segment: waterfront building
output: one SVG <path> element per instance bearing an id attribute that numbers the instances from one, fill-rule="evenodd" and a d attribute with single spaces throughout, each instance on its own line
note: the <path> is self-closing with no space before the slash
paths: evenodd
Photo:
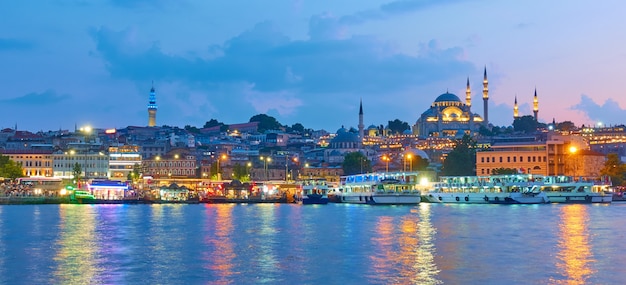
<path id="1" fill-rule="evenodd" d="M 487 176 L 493 174 L 494 169 L 516 169 L 519 173 L 543 175 L 562 175 L 592 177 L 598 177 L 605 161 L 605 156 L 600 153 L 589 150 L 589 146 L 583 137 L 575 135 L 567 135 L 550 133 L 545 141 L 538 141 L 533 137 L 510 137 L 497 139 L 487 148 L 478 150 L 476 154 L 476 171 L 478 176 Z"/>
<path id="2" fill-rule="evenodd" d="M 155 156 L 142 161 L 143 176 L 150 176 L 156 179 L 191 178 L 198 177 L 197 163 L 195 155 L 184 149 L 175 149 L 162 156 Z"/>
<path id="3" fill-rule="evenodd" d="M 8 150 L 4 149 L 0 149 L 0 153 L 21 166 L 23 170 L 23 176 L 38 176 L 53 177 L 53 161 L 52 156 L 53 150 L 49 149 L 12 149 Z"/>
<path id="4" fill-rule="evenodd" d="M 81 169 L 81 178 L 87 179 L 108 179 L 109 175 L 109 159 L 107 154 L 101 151 L 69 149 L 65 151 L 57 151 L 52 154 L 53 162 L 53 176 L 63 178 L 73 178 L 74 165 L 78 164 Z"/>
<path id="5" fill-rule="evenodd" d="M 109 164 L 110 174 L 109 176 L 111 180 L 126 181 L 136 165 L 141 166 L 142 161 L 140 151 L 140 147 L 136 145 L 121 145 L 117 146 L 109 147 Z"/>

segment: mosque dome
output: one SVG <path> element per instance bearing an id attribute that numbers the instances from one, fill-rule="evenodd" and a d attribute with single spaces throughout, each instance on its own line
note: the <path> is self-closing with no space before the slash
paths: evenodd
<path id="1" fill-rule="evenodd" d="M 461 102 L 461 101 L 457 95 L 447 92 L 445 93 L 440 95 L 436 98 L 435 102 Z"/>
<path id="2" fill-rule="evenodd" d="M 351 142 L 358 143 L 359 141 L 359 137 L 357 133 L 349 132 L 344 129 L 341 133 L 338 131 L 336 136 L 331 140 L 331 143 L 346 143 Z"/>

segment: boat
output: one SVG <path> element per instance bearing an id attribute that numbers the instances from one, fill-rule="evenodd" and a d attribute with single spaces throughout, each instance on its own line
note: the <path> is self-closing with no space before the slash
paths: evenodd
<path id="1" fill-rule="evenodd" d="M 327 195 L 329 190 L 329 187 L 326 179 L 320 178 L 315 179 L 307 179 L 299 182 L 298 185 L 301 187 L 300 191 L 300 195 L 297 195 L 296 200 L 300 202 L 304 205 L 311 204 L 326 204 L 330 201 Z"/>
<path id="2" fill-rule="evenodd" d="M 534 178 L 542 183 L 541 191 L 546 193 L 552 203 L 611 203 L 613 199 L 613 195 L 609 193 L 606 193 L 610 187 L 610 183 L 603 179 L 601 180 L 590 180 L 582 177 L 564 176 L 538 176 Z"/>
<path id="3" fill-rule="evenodd" d="M 592 181 L 576 180 L 572 177 L 564 176 L 552 176 L 517 174 L 509 175 L 475 176 L 441 176 L 438 183 L 433 183 L 432 189 L 422 194 L 424 201 L 435 203 L 461 203 L 484 204 L 532 204 L 555 203 L 611 203 L 611 195 L 606 194 L 602 191 L 596 190 Z"/>
<path id="4" fill-rule="evenodd" d="M 433 183 L 432 189 L 423 193 L 423 200 L 432 203 L 449 203 L 472 204 L 532 204 L 549 203 L 550 201 L 546 194 L 541 191 L 539 187 L 532 178 L 527 175 L 494 175 L 492 176 L 444 176 L 440 177 L 438 182 Z"/>
<path id="5" fill-rule="evenodd" d="M 340 180 L 340 186 L 341 190 L 337 193 L 342 203 L 364 204 L 377 205 L 410 205 L 419 204 L 421 200 L 421 196 L 420 185 L 424 185 L 424 181 L 432 174 L 425 172 L 404 172 L 386 173 L 373 173 L 342 176 Z"/>

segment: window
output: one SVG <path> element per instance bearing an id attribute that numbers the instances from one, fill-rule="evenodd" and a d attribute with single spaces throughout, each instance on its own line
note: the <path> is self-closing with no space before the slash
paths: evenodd
<path id="1" fill-rule="evenodd" d="M 499 162 L 502 163 L 503 161 L 503 159 L 500 155 L 499 160 Z"/>
<path id="2" fill-rule="evenodd" d="M 510 163 L 511 161 L 510 157 L 507 157 L 507 162 Z"/>

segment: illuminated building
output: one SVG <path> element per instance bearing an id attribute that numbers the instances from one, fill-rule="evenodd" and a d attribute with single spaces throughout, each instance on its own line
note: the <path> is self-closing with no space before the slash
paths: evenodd
<path id="1" fill-rule="evenodd" d="M 471 105 L 464 103 L 454 94 L 447 92 L 437 97 L 429 109 L 424 112 L 416 122 L 413 128 L 413 133 L 421 138 L 432 137 L 440 137 L 459 138 L 466 134 L 472 136 L 477 132 L 483 123 L 483 119 L 477 114 L 471 112 Z"/>
<path id="2" fill-rule="evenodd" d="M 119 180 L 123 181 L 127 180 L 130 173 L 132 173 L 135 165 L 141 166 L 142 160 L 141 155 L 139 150 L 139 146 L 133 145 L 123 145 L 118 147 L 109 147 L 109 160 L 110 178 L 113 180 Z"/>

